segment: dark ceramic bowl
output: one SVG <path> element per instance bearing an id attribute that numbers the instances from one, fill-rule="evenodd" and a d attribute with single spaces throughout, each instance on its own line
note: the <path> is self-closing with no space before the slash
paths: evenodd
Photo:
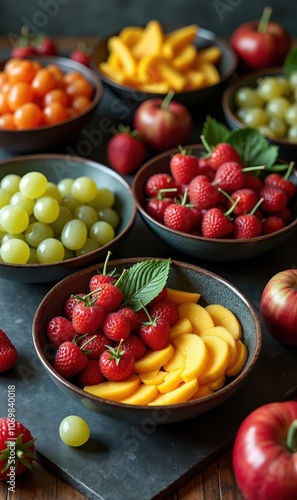
<path id="1" fill-rule="evenodd" d="M 173 149 L 157 156 L 145 163 L 136 174 L 133 180 L 132 186 L 132 190 L 136 203 L 138 209 L 143 219 L 149 228 L 162 240 L 175 249 L 182 253 L 198 259 L 203 259 L 211 261 L 231 261 L 240 260 L 256 256 L 266 252 L 284 243 L 297 229 L 297 217 L 289 224 L 284 228 L 272 234 L 244 240 L 204 238 L 205 237 L 191 235 L 170 229 L 161 223 L 152 218 L 145 210 L 146 199 L 145 192 L 145 184 L 147 180 L 151 175 L 162 172 L 170 173 L 169 164 L 171 156 L 179 150 Z M 205 151 L 202 145 L 184 146 L 198 156 Z"/>
<path id="2" fill-rule="evenodd" d="M 129 186 L 121 176 L 107 167 L 85 158 L 67 155 L 40 155 L 36 154 L 13 158 L 0 162 L 0 181 L 6 174 L 13 173 L 21 175 L 33 170 L 44 173 L 49 181 L 56 183 L 67 177 L 76 178 L 83 175 L 91 177 L 96 183 L 98 187 L 107 187 L 115 194 L 114 208 L 120 216 L 120 222 L 116 230 L 115 238 L 109 243 L 87 254 L 50 264 L 28 264 L 22 265 L 0 262 L 0 278 L 24 282 L 36 283 L 57 281 L 75 271 L 105 259 L 108 250 L 112 251 L 123 242 L 132 228 L 136 218 L 137 209 Z"/>
<path id="3" fill-rule="evenodd" d="M 35 314 L 33 322 L 33 341 L 38 357 L 47 373 L 65 395 L 73 398 L 79 403 L 93 411 L 116 419 L 139 423 L 144 419 L 148 418 L 157 423 L 161 422 L 161 418 L 156 421 L 156 415 L 164 415 L 161 423 L 169 423 L 189 419 L 204 413 L 219 405 L 231 396 L 244 382 L 253 369 L 260 355 L 262 343 L 262 333 L 259 318 L 254 308 L 244 295 L 230 283 L 218 276 L 204 269 L 178 261 L 172 261 L 167 284 L 174 288 L 195 291 L 199 290 L 201 294 L 200 304 L 219 303 L 231 309 L 240 321 L 243 331 L 243 340 L 248 348 L 248 359 L 242 371 L 228 382 L 223 388 L 207 396 L 185 403 L 166 406 L 135 406 L 109 401 L 87 393 L 60 375 L 53 369 L 52 360 L 54 355 L 46 335 L 46 325 L 51 318 L 57 315 L 63 314 L 63 304 L 70 294 L 87 291 L 90 278 L 100 266 L 93 267 L 77 272 L 66 278 L 56 285 L 49 291 L 40 304 Z M 116 267 L 118 272 L 144 259 L 128 259 L 109 262 L 109 269 Z"/>
<path id="4" fill-rule="evenodd" d="M 240 88 L 248 86 L 249 87 L 256 88 L 257 84 L 261 78 L 268 76 L 283 76 L 282 68 L 268 68 L 256 71 L 242 77 L 231 84 L 224 91 L 222 99 L 222 105 L 225 118 L 228 125 L 232 130 L 245 127 L 245 125 L 238 118 L 236 114 L 237 108 L 235 102 L 235 95 Z M 297 143 L 295 143 L 286 139 L 277 139 L 266 137 L 269 142 L 279 148 L 279 156 L 288 162 L 297 160 Z"/>
<path id="5" fill-rule="evenodd" d="M 227 41 L 208 30 L 199 27 L 195 44 L 199 50 L 207 47 L 216 46 L 220 48 L 222 52 L 222 57 L 217 67 L 221 76 L 221 81 L 217 84 L 200 90 L 176 93 L 174 99 L 189 107 L 200 103 L 205 104 L 206 101 L 221 90 L 229 79 L 234 73 L 237 65 L 237 58 Z M 138 104 L 146 99 L 159 98 L 164 99 L 165 94 L 161 94 L 149 92 L 138 91 L 129 86 L 120 84 L 108 77 L 98 69 L 98 65 L 102 62 L 106 61 L 108 55 L 107 44 L 109 37 L 103 37 L 95 49 L 93 56 L 93 68 L 98 71 L 101 79 L 105 85 L 116 93 L 120 95 L 122 99 L 132 104 Z M 166 28 L 165 31 L 172 31 Z"/>
<path id="6" fill-rule="evenodd" d="M 92 85 L 94 89 L 93 97 L 90 106 L 83 111 L 72 117 L 56 125 L 44 126 L 32 129 L 24 130 L 0 130 L 0 147 L 18 153 L 31 153 L 50 149 L 72 138 L 76 135 L 84 128 L 91 118 L 101 100 L 103 93 L 103 86 L 97 73 L 81 64 L 64 57 L 34 57 L 33 59 L 41 63 L 42 66 L 47 66 L 53 64 L 60 68 L 63 73 L 68 73 L 73 71 L 81 73 Z M 2 70 L 6 61 L 3 61 L 0 65 Z"/>

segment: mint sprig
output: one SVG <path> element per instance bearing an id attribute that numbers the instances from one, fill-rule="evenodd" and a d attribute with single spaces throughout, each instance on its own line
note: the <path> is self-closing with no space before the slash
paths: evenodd
<path id="1" fill-rule="evenodd" d="M 166 284 L 170 269 L 171 259 L 163 260 L 159 259 L 140 261 L 124 271 L 122 278 L 119 281 L 118 285 L 124 295 L 121 307 L 129 307 L 136 311 L 142 308 L 141 302 L 145 305 L 147 304 L 159 294 Z"/>

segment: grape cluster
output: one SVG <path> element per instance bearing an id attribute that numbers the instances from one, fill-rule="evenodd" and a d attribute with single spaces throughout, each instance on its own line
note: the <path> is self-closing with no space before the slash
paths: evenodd
<path id="1" fill-rule="evenodd" d="M 36 171 L 31 171 L 22 176 L 14 173 L 5 175 L 0 182 L 0 259 L 6 263 L 21 264 L 51 263 L 83 255 L 100 247 L 110 242 L 115 237 L 115 229 L 120 221 L 120 216 L 114 208 L 115 196 L 111 190 L 105 187 L 98 187 L 93 179 L 87 176 L 81 176 L 75 179 L 65 177 L 56 184 L 48 180 L 43 173 Z"/>
<path id="2" fill-rule="evenodd" d="M 258 129 L 262 134 L 268 138 L 279 140 L 280 139 L 285 139 L 297 144 L 297 72 L 293 72 L 287 79 L 285 76 L 265 76 L 258 81 L 256 87 L 244 86 L 237 90 L 234 97 L 236 108 L 236 117 L 246 126 Z"/>

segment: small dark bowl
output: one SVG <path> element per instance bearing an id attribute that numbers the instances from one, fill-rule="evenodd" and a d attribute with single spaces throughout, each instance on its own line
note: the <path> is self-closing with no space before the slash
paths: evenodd
<path id="1" fill-rule="evenodd" d="M 103 414 L 115 419 L 123 420 L 135 423 L 140 423 L 147 417 L 156 421 L 156 414 L 162 412 L 166 417 L 162 423 L 170 423 L 189 419 L 209 411 L 227 400 L 244 382 L 253 369 L 260 355 L 262 344 L 262 333 L 259 318 L 253 306 L 237 288 L 222 278 L 204 269 L 183 262 L 173 261 L 170 268 L 168 283 L 170 287 L 192 291 L 199 291 L 202 297 L 201 306 L 210 303 L 219 303 L 231 309 L 240 321 L 243 331 L 243 341 L 247 345 L 249 354 L 246 364 L 240 373 L 229 381 L 223 388 L 207 396 L 186 403 L 164 406 L 129 405 L 106 400 L 87 393 L 70 381 L 59 375 L 52 367 L 53 352 L 46 335 L 46 325 L 51 318 L 57 315 L 63 314 L 63 304 L 70 294 L 87 291 L 89 280 L 100 266 L 93 267 L 77 272 L 66 278 L 52 288 L 41 302 L 35 314 L 32 329 L 34 346 L 40 361 L 48 374 L 54 382 L 64 394 L 75 399 L 79 403 L 97 413 Z M 118 272 L 144 259 L 130 259 L 111 261 L 108 269 L 116 268 Z"/>
<path id="2" fill-rule="evenodd" d="M 172 155 L 178 151 L 178 149 L 174 149 L 161 154 L 146 162 L 135 175 L 132 185 L 132 190 L 136 203 L 138 209 L 143 219 L 149 228 L 162 240 L 175 249 L 182 253 L 198 259 L 203 259 L 211 261 L 231 261 L 240 260 L 256 256 L 266 252 L 284 243 L 297 229 L 297 219 L 296 214 L 293 221 L 284 228 L 274 233 L 244 240 L 205 238 L 201 236 L 191 235 L 170 229 L 161 223 L 152 218 L 146 211 L 145 206 L 146 202 L 145 189 L 145 184 L 147 180 L 151 175 L 162 172 L 170 173 L 169 163 Z M 193 153 L 199 157 L 205 151 L 203 145 L 191 145 L 184 148 L 191 149 Z"/>
<path id="3" fill-rule="evenodd" d="M 25 130 L 0 130 L 0 147 L 16 153 L 31 153 L 50 149 L 70 139 L 76 135 L 84 128 L 91 118 L 101 100 L 103 93 L 103 86 L 97 73 L 81 64 L 68 58 L 62 57 L 42 57 L 35 57 L 31 59 L 40 62 L 42 66 L 47 66 L 54 63 L 64 73 L 68 73 L 73 71 L 81 73 L 92 85 L 94 89 L 94 94 L 90 106 L 73 117 L 55 125 L 43 126 L 37 128 Z M 6 60 L 0 64 L 2 70 Z"/>
<path id="4" fill-rule="evenodd" d="M 13 173 L 21 175 L 34 170 L 44 173 L 49 181 L 56 183 L 60 180 L 67 177 L 76 178 L 82 175 L 90 176 L 96 182 L 97 186 L 109 188 L 115 194 L 115 202 L 114 207 L 120 216 L 120 222 L 116 230 L 115 238 L 109 243 L 87 254 L 50 264 L 11 264 L 0 261 L 0 278 L 24 282 L 37 283 L 58 281 L 77 270 L 106 259 L 107 251 L 115 250 L 127 237 L 135 222 L 137 211 L 130 187 L 126 181 L 118 174 L 107 167 L 88 159 L 74 156 L 53 154 L 49 155 L 40 155 L 36 154 L 13 158 L 0 162 L 0 181 L 6 174 Z"/>
<path id="5" fill-rule="evenodd" d="M 235 96 L 237 91 L 241 88 L 246 86 L 256 88 L 258 80 L 267 76 L 283 76 L 283 72 L 282 68 L 268 68 L 256 71 L 242 77 L 231 84 L 224 91 L 222 99 L 222 105 L 225 118 L 228 125 L 232 130 L 245 127 L 245 125 L 237 118 L 236 113 Z M 276 145 L 279 149 L 279 156 L 288 162 L 297 160 L 297 143 L 284 139 L 274 139 L 267 137 L 267 139 L 271 144 Z"/>
<path id="6" fill-rule="evenodd" d="M 174 97 L 175 100 L 182 103 L 188 107 L 201 103 L 205 104 L 205 101 L 210 99 L 213 95 L 218 93 L 225 85 L 230 78 L 234 74 L 237 64 L 237 58 L 227 41 L 208 30 L 199 27 L 195 44 L 198 49 L 203 49 L 207 47 L 216 46 L 220 48 L 222 52 L 222 57 L 217 67 L 221 76 L 221 81 L 213 86 L 194 91 L 176 93 Z M 93 68 L 98 71 L 101 79 L 105 84 L 109 88 L 121 96 L 122 99 L 133 104 L 138 104 L 147 99 L 158 98 L 164 99 L 165 94 L 139 91 L 126 85 L 120 84 L 108 77 L 102 72 L 98 68 L 99 63 L 106 61 L 108 55 L 107 42 L 110 36 L 102 38 L 94 51 L 93 58 Z M 170 31 L 167 27 L 164 31 Z"/>

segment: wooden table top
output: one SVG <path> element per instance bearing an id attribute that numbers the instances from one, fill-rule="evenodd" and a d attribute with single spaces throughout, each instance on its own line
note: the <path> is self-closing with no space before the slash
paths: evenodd
<path id="1" fill-rule="evenodd" d="M 232 465 L 232 449 L 230 449 L 215 461 L 193 477 L 180 487 L 171 495 L 166 497 L 166 500 L 207 500 L 211 499 L 240 500 L 244 499 L 237 486 L 234 475 Z M 89 499 L 56 475 L 45 468 L 34 460 L 32 470 L 28 471 L 17 478 L 15 492 L 12 494 L 8 492 L 6 481 L 0 481 L 0 498 L 3 500 L 17 500 L 59 500 L 87 500 Z M 55 40 L 59 51 L 66 52 L 76 47 L 78 41 L 77 37 L 57 37 Z M 0 50 L 11 50 L 11 45 L 7 37 L 0 36 Z M 94 46 L 100 39 L 96 36 L 89 36 L 83 38 L 87 46 Z M 82 37 L 78 40 L 82 41 Z"/>

